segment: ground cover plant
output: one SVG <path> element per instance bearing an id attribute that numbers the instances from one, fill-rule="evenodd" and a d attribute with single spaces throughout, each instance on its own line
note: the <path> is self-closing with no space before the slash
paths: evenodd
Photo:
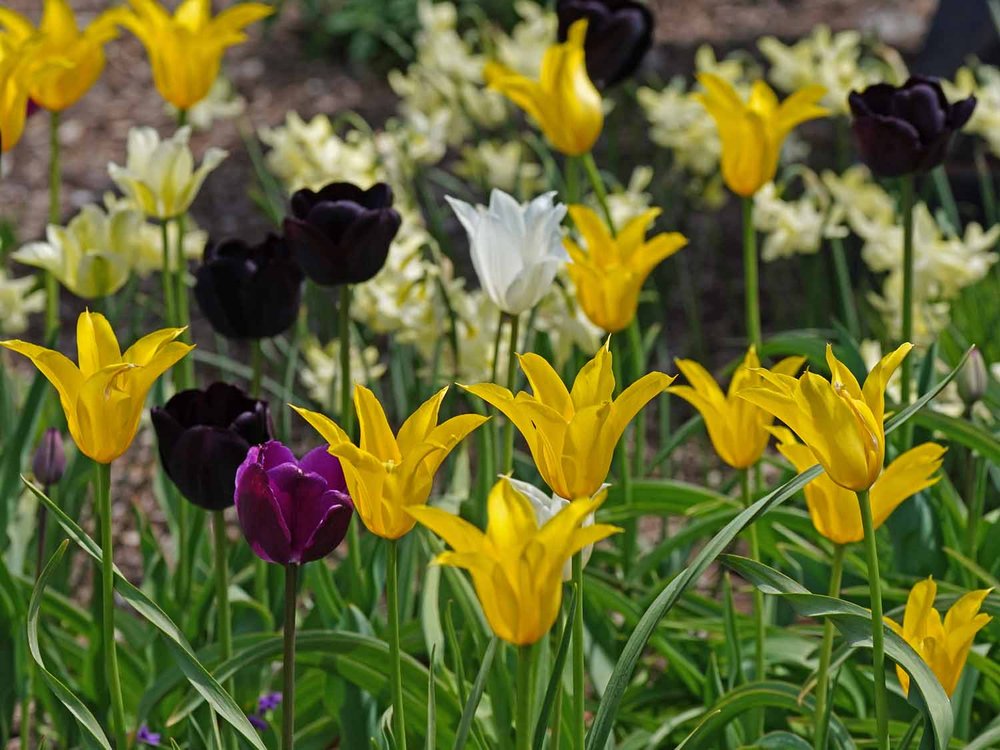
<path id="1" fill-rule="evenodd" d="M 392 35 L 365 4 L 306 3 L 310 46 L 327 31 L 358 60 L 387 45 L 406 63 L 388 73 L 395 111 L 376 125 L 348 111 L 253 124 L 222 63 L 231 48 L 257 44 L 283 3 L 129 0 L 85 17 L 67 0 L 45 0 L 35 14 L 0 7 L 0 148 L 47 169 L 50 212 L 45 236 L 28 238 L 8 215 L 0 280 L 0 746 L 7 748 L 577 748 L 935 749 L 1000 747 L 1000 671 L 995 660 L 1000 568 L 1000 280 L 994 162 L 999 155 L 1000 69 L 974 58 L 948 79 L 908 69 L 903 56 L 871 36 L 821 27 L 791 44 L 765 36 L 750 50 L 697 49 L 693 74 L 662 81 L 643 67 L 654 43 L 653 7 L 633 0 L 566 0 L 505 5 L 493 16 L 469 3 L 383 3 L 406 22 Z M 61 119 L 103 76 L 108 49 L 137 38 L 174 127 L 154 129 L 135 111 L 125 150 L 107 165 L 108 194 L 66 215 L 63 170 L 81 155 L 62 144 Z M 234 155 L 212 143 L 213 128 L 238 117 L 250 175 L 224 189 L 251 198 L 267 230 L 209 237 L 191 213 L 208 180 Z M 48 150 L 23 154 L 26 131 L 49 128 Z M 705 294 L 705 271 L 725 281 Z"/>

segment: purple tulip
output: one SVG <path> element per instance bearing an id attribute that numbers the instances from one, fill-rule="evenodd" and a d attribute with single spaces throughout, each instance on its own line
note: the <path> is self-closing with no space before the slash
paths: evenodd
<path id="1" fill-rule="evenodd" d="M 558 38 L 561 42 L 566 40 L 570 26 L 580 19 L 588 18 L 588 27 L 584 45 L 586 66 L 588 75 L 598 88 L 605 89 L 633 74 L 652 45 L 654 20 L 652 13 L 644 3 L 633 0 L 558 0 L 556 7 L 558 19 Z"/>
<path id="2" fill-rule="evenodd" d="M 853 92 L 848 96 L 853 119 L 852 126 L 863 162 L 878 176 L 893 177 L 929 171 L 943 163 L 953 134 L 964 126 L 976 107 L 976 98 L 971 96 L 955 103 L 949 103 L 938 80 L 914 75 L 900 88 L 884 83 L 872 85 L 862 92 Z"/>
<path id="3" fill-rule="evenodd" d="M 254 553 L 266 561 L 285 565 L 306 563 L 326 556 L 341 543 L 347 531 L 354 509 L 339 460 L 328 453 L 325 447 L 313 449 L 298 461 L 288 448 L 278 441 L 270 441 L 260 446 L 251 447 L 244 461 L 237 470 L 235 500 L 239 521 L 244 534 Z"/>
<path id="4" fill-rule="evenodd" d="M 57 428 L 48 428 L 43 435 L 34 455 L 32 465 L 32 470 L 37 481 L 47 488 L 59 482 L 66 470 L 66 457 L 61 434 Z"/>
<path id="5" fill-rule="evenodd" d="M 284 220 L 285 238 L 307 276 L 320 286 L 363 283 L 376 275 L 385 264 L 391 243 L 401 224 L 401 217 L 393 207 L 392 189 L 384 183 L 378 183 L 366 190 L 346 182 L 336 182 L 327 185 L 317 192 L 307 189 L 298 190 L 291 199 L 292 215 Z"/>

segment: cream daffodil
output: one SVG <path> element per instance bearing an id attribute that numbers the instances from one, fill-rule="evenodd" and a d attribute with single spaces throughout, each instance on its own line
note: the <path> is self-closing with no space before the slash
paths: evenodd
<path id="1" fill-rule="evenodd" d="M 504 476 L 491 490 L 488 500 L 488 525 L 485 533 L 460 517 L 440 509 L 422 505 L 407 507 L 408 513 L 444 540 L 452 549 L 439 555 L 435 562 L 468 570 L 487 620 L 496 635 L 515 646 L 536 643 L 551 629 L 561 605 L 563 570 L 566 562 L 577 552 L 619 531 L 617 527 L 604 524 L 585 524 L 603 502 L 607 492 L 601 491 L 595 497 L 578 499 L 568 504 L 546 521 L 540 523 L 530 501 Z"/>
<path id="2" fill-rule="evenodd" d="M 415 521 L 406 511 L 408 507 L 425 504 L 431 492 L 434 476 L 443 461 L 457 444 L 485 421 L 486 417 L 470 414 L 457 416 L 438 424 L 438 413 L 448 388 L 443 388 L 423 404 L 405 421 L 397 434 L 393 435 L 384 411 L 372 392 L 363 386 L 355 384 L 354 401 L 360 425 L 360 445 L 356 446 L 336 423 L 322 414 L 292 406 L 329 444 L 329 451 L 340 459 L 350 493 L 360 518 L 372 533 L 390 540 L 402 537 L 413 528 Z"/>
<path id="3" fill-rule="evenodd" d="M 533 393 L 520 392 L 515 396 L 507 389 L 490 382 L 462 387 L 491 404 L 511 420 L 526 440 L 538 470 L 551 490 L 561 497 L 571 500 L 593 497 L 608 476 L 615 447 L 629 422 L 648 402 L 667 388 L 674 378 L 659 372 L 648 373 L 628 387 L 614 400 L 615 379 L 612 369 L 612 356 L 608 341 L 581 370 L 569 391 L 549 362 L 532 353 L 517 356 Z"/>
<path id="4" fill-rule="evenodd" d="M 184 329 L 175 328 L 156 331 L 142 338 L 122 354 L 113 330 L 104 316 L 86 311 L 78 318 L 77 331 L 78 366 L 59 352 L 19 340 L 0 341 L 0 346 L 28 357 L 58 391 L 71 435 L 81 452 L 100 464 L 109 464 L 127 450 L 136 434 L 148 391 L 159 376 L 190 352 L 195 347 L 176 341 Z"/>
<path id="5" fill-rule="evenodd" d="M 755 349 L 752 345 L 735 371 L 725 394 L 706 369 L 693 360 L 677 359 L 675 363 L 690 385 L 669 387 L 669 392 L 682 398 L 699 411 L 703 418 L 713 446 L 721 458 L 734 469 L 745 469 L 757 463 L 766 448 L 769 438 L 768 427 L 774 422 L 771 414 L 737 395 L 742 390 L 762 383 L 763 379 L 759 371 L 760 365 Z M 782 359 L 770 371 L 788 376 L 794 375 L 806 360 L 802 356 L 793 356 Z"/>
<path id="6" fill-rule="evenodd" d="M 826 360 L 831 372 L 831 381 L 808 371 L 797 379 L 790 376 L 759 370 L 763 383 L 741 390 L 737 395 L 764 409 L 786 424 L 808 446 L 831 479 L 840 486 L 857 492 L 870 489 L 882 472 L 885 452 L 884 413 L 884 395 L 889 379 L 913 346 L 905 342 L 894 351 L 882 358 L 869 374 L 862 388 L 848 368 L 835 357 L 831 346 L 827 345 Z"/>

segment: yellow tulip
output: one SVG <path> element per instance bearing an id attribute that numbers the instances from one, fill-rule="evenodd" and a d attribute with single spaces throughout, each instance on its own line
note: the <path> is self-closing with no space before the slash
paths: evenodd
<path id="1" fill-rule="evenodd" d="M 487 63 L 483 72 L 484 78 L 489 87 L 500 92 L 528 114 L 541 129 L 554 147 L 564 155 L 577 156 L 589 152 L 600 135 L 604 121 L 602 97 L 586 72 L 584 42 L 587 31 L 587 19 L 580 19 L 570 27 L 566 42 L 551 45 L 545 52 L 541 64 L 539 80 L 535 81 L 496 62 Z"/>
<path id="2" fill-rule="evenodd" d="M 187 110 L 206 96 L 219 74 L 222 56 L 227 48 L 246 41 L 245 27 L 273 13 L 274 9 L 266 4 L 255 2 L 238 3 L 212 18 L 210 0 L 183 0 L 172 16 L 155 0 L 130 0 L 131 10 L 121 23 L 136 35 L 145 47 L 150 60 L 155 85 L 163 98 L 180 110 Z"/>
<path id="3" fill-rule="evenodd" d="M 438 412 L 448 388 L 443 388 L 417 409 L 404 423 L 395 437 L 392 432 L 383 409 L 371 390 L 355 384 L 354 401 L 360 425 L 360 447 L 353 444 L 347 434 L 334 422 L 323 414 L 292 406 L 330 444 L 329 452 L 340 459 L 350 493 L 359 516 L 371 533 L 387 539 L 399 539 L 413 528 L 415 521 L 406 511 L 408 507 L 425 504 L 431 492 L 434 476 L 441 464 L 457 444 L 485 421 L 486 417 L 470 414 L 457 416 L 438 424 Z"/>
<path id="4" fill-rule="evenodd" d="M 873 528 L 877 529 L 901 503 L 921 490 L 933 485 L 941 478 L 934 473 L 940 468 L 946 448 L 929 441 L 906 451 L 889 464 L 871 488 L 870 500 L 873 514 Z M 847 544 L 861 541 L 864 537 L 860 508 L 856 494 L 836 484 L 824 472 L 805 486 L 804 491 L 809 514 L 817 531 L 835 544 Z M 815 456 L 809 447 L 797 442 L 792 432 L 785 428 L 775 427 L 770 430 L 778 440 L 777 450 L 801 473 L 817 463 Z"/>
<path id="5" fill-rule="evenodd" d="M 737 394 L 772 414 L 787 425 L 813 452 L 817 460 L 835 483 L 849 490 L 860 491 L 869 489 L 882 472 L 885 449 L 884 418 L 884 392 L 889 379 L 913 345 L 905 343 L 884 358 L 870 371 L 862 389 L 848 368 L 835 358 L 831 346 L 827 345 L 826 358 L 831 374 L 831 382 L 809 371 L 798 378 L 760 370 L 763 381 L 760 385 L 742 390 Z"/>
<path id="6" fill-rule="evenodd" d="M 16 43 L 9 34 L 0 34 L 0 151 L 7 152 L 19 142 L 24 130 L 31 78 L 38 71 L 33 59 L 33 50 L 39 45 L 36 39 Z"/>
<path id="7" fill-rule="evenodd" d="M 660 213 L 660 209 L 650 209 L 630 220 L 616 236 L 612 236 L 605 224 L 592 209 L 582 205 L 571 205 L 568 212 L 586 245 L 586 250 L 569 237 L 564 239 L 564 245 L 571 258 L 567 270 L 576 287 L 578 300 L 587 317 L 596 325 L 611 333 L 620 331 L 627 327 L 636 314 L 640 291 L 647 277 L 658 264 L 687 245 L 687 238 L 676 232 L 659 234 L 647 241 L 645 235 L 648 227 Z"/>
<path id="8" fill-rule="evenodd" d="M 80 30 L 68 0 L 45 0 L 41 20 L 36 30 L 30 20 L 12 9 L 0 7 L 0 26 L 6 34 L 19 43 L 34 40 L 31 52 L 33 73 L 28 96 L 44 109 L 57 112 L 64 110 L 74 104 L 90 89 L 100 76 L 105 66 L 104 45 L 118 34 L 117 26 L 124 14 L 121 8 L 108 10 L 99 15 L 84 31 Z"/>
<path id="9" fill-rule="evenodd" d="M 992 590 L 976 590 L 965 594 L 954 603 L 942 620 L 941 615 L 934 607 L 937 590 L 936 584 L 931 577 L 915 584 L 908 596 L 902 626 L 886 617 L 887 624 L 913 648 L 932 670 L 949 697 L 954 693 L 976 634 L 991 621 L 992 617 L 980 611 L 981 605 Z M 910 677 L 901 667 L 897 666 L 897 675 L 904 692 L 908 693 Z"/>
<path id="10" fill-rule="evenodd" d="M 612 369 L 612 356 L 607 341 L 593 359 L 580 370 L 570 392 L 547 360 L 533 353 L 518 355 L 520 365 L 534 393 L 520 392 L 515 396 L 507 389 L 489 382 L 463 387 L 492 405 L 508 417 L 525 438 L 540 474 L 551 490 L 561 497 L 571 500 L 590 497 L 598 492 L 608 475 L 615 447 L 629 422 L 649 401 L 667 388 L 674 378 L 659 372 L 648 373 L 626 389 L 614 400 L 615 380 Z"/>
<path id="11" fill-rule="evenodd" d="M 0 341 L 0 346 L 27 356 L 58 391 L 71 435 L 81 451 L 98 463 L 109 464 L 126 451 L 136 435 L 147 394 L 157 378 L 191 351 L 194 347 L 175 340 L 184 332 L 182 328 L 162 329 L 143 337 L 122 354 L 115 333 L 104 316 L 86 311 L 79 316 L 77 327 L 78 366 L 61 353 L 19 340 Z"/>
<path id="12" fill-rule="evenodd" d="M 407 510 L 415 519 L 446 541 L 452 549 L 437 556 L 435 563 L 468 569 L 487 620 L 497 636 L 515 646 L 536 643 L 552 628 L 561 604 L 564 564 L 577 552 L 619 531 L 617 527 L 604 524 L 582 525 L 604 500 L 607 492 L 603 491 L 593 498 L 581 498 L 570 503 L 545 523 L 539 526 L 532 504 L 504 476 L 491 490 L 488 500 L 488 525 L 485 533 L 460 517 L 426 505 L 411 506 Z"/>
<path id="13" fill-rule="evenodd" d="M 818 85 L 806 86 L 779 103 L 774 92 L 762 79 L 754 82 L 748 101 L 744 102 L 729 82 L 711 73 L 701 73 L 696 77 L 706 91 L 695 95 L 715 121 L 720 137 L 722 153 L 721 158 L 723 177 L 729 188 L 740 196 L 748 197 L 774 178 L 783 142 L 791 130 L 803 122 L 828 115 L 828 110 L 816 104 L 826 93 L 826 89 Z"/>
<path id="14" fill-rule="evenodd" d="M 757 463 L 766 448 L 769 438 L 768 429 L 774 420 L 772 415 L 737 395 L 742 389 L 760 384 L 763 380 L 758 370 L 761 364 L 752 345 L 732 376 L 726 395 L 705 368 L 692 360 L 678 359 L 674 361 L 689 382 L 689 386 L 673 386 L 667 391 L 684 399 L 701 413 L 712 444 L 719 456 L 730 466 L 737 469 L 745 469 Z M 797 372 L 806 359 L 800 356 L 791 356 L 780 361 L 771 371 L 790 376 Z"/>

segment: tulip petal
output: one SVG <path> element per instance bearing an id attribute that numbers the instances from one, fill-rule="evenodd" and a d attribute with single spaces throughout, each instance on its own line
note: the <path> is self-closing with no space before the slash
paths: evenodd
<path id="1" fill-rule="evenodd" d="M 346 494 L 330 490 L 319 499 L 318 505 L 327 507 L 325 514 L 315 527 L 302 546 L 301 562 L 305 563 L 320 559 L 341 544 L 346 535 L 354 512 Z"/>
<path id="2" fill-rule="evenodd" d="M 946 448 L 934 443 L 925 443 L 911 449 L 900 455 L 886 467 L 871 489 L 871 501 L 875 528 L 879 527 L 898 505 L 918 492 L 937 483 L 941 477 L 934 474 L 941 466 Z"/>
<path id="3" fill-rule="evenodd" d="M 626 388 L 614 402 L 612 412 L 605 428 L 613 443 L 617 443 L 628 424 L 647 403 L 667 389 L 676 378 L 660 372 L 648 373 Z"/>
<path id="4" fill-rule="evenodd" d="M 391 461 L 400 462 L 402 458 L 395 438 L 389 425 L 384 411 L 373 393 L 363 385 L 355 384 L 354 401 L 360 427 L 361 437 L 360 448 L 384 461 Z"/>
<path id="5" fill-rule="evenodd" d="M 570 393 L 575 409 L 580 410 L 586 407 L 611 401 L 615 387 L 615 383 L 609 337 L 593 358 L 584 365 L 576 376 Z"/>
<path id="6" fill-rule="evenodd" d="M 245 466 L 235 491 L 235 502 L 241 526 L 247 540 L 255 554 L 267 561 L 280 564 L 285 564 L 291 561 L 291 534 L 270 485 L 268 475 L 262 467 L 256 464 Z"/>
<path id="7" fill-rule="evenodd" d="M 452 549 L 459 553 L 471 553 L 477 551 L 485 541 L 485 536 L 479 529 L 458 516 L 440 509 L 425 505 L 407 506 L 404 510 L 414 518 L 444 540 Z"/>
<path id="8" fill-rule="evenodd" d="M 331 448 L 339 444 L 351 442 L 349 436 L 330 418 L 318 412 L 308 410 L 294 405 L 289 406 L 295 411 L 326 440 Z"/>
<path id="9" fill-rule="evenodd" d="M 894 351 L 883 357 L 871 371 L 866 379 L 862 390 L 865 402 L 870 409 L 877 424 L 881 426 L 884 419 L 884 396 L 885 390 L 892 375 L 913 347 L 909 342 L 902 344 Z"/>
<path id="10" fill-rule="evenodd" d="M 427 400 L 405 420 L 398 433 L 396 440 L 400 452 L 404 457 L 412 451 L 431 434 L 437 424 L 441 404 L 448 390 L 447 386 L 437 392 Z"/>
<path id="11" fill-rule="evenodd" d="M 120 363 L 122 359 L 121 353 L 117 339 L 107 319 L 102 314 L 85 311 L 79 316 L 77 326 L 77 344 L 80 369 L 85 378 L 107 366 Z"/>
<path id="12" fill-rule="evenodd" d="M 518 360 L 532 390 L 534 398 L 551 408 L 569 420 L 572 416 L 574 408 L 570 394 L 562 380 L 554 369 L 545 359 L 534 353 L 529 353 L 522 355 L 518 355 Z"/>

